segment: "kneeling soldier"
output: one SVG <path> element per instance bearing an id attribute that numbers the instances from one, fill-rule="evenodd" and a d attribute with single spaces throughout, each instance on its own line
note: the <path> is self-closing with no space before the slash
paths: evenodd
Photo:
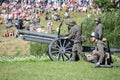
<path id="1" fill-rule="evenodd" d="M 94 49 L 91 56 L 87 56 L 87 61 L 92 62 L 96 63 L 95 64 L 95 67 L 99 67 L 101 65 L 109 65 L 113 62 L 112 61 L 108 63 L 106 63 L 108 59 L 109 60 L 111 57 L 110 53 L 106 52 L 106 48 L 107 48 L 105 44 L 104 45 L 104 41 L 103 43 L 99 38 L 99 34 L 96 32 L 92 32 L 91 35 L 91 41 L 95 43 L 95 51 Z"/>

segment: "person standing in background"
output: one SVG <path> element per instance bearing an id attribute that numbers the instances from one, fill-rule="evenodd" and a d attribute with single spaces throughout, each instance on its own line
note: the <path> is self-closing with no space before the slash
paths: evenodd
<path id="1" fill-rule="evenodd" d="M 100 18 L 96 18 L 95 21 L 96 25 L 95 32 L 97 32 L 99 35 L 99 39 L 102 40 L 103 38 L 104 26 L 101 22 Z"/>

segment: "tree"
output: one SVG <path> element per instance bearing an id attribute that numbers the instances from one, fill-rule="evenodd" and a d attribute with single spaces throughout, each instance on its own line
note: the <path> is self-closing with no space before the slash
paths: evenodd
<path id="1" fill-rule="evenodd" d="M 104 11 L 108 11 L 112 9 L 110 8 L 114 8 L 114 3 L 109 0 L 94 0 L 94 4 L 98 6 L 97 7 L 101 8 L 103 12 Z"/>

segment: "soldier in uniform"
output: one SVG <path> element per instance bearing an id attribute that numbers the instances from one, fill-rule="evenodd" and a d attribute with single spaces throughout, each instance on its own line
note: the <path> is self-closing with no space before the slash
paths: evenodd
<path id="1" fill-rule="evenodd" d="M 92 55 L 87 57 L 87 61 L 92 62 L 96 63 L 95 64 L 95 67 L 97 67 L 101 65 L 108 65 L 109 63 L 109 66 L 112 62 L 111 57 L 109 53 L 106 53 L 106 48 L 107 48 L 105 44 L 104 45 L 104 41 L 103 43 L 99 38 L 99 34 L 95 32 L 92 32 L 91 35 L 91 41 L 95 43 L 96 47 L 95 45 L 95 50 L 93 50 Z M 107 64 L 106 62 L 109 60 L 109 61 Z"/>
<path id="2" fill-rule="evenodd" d="M 68 60 L 71 61 L 76 61 L 75 57 L 76 59 L 76 55 L 79 56 L 78 58 L 80 58 L 80 57 L 79 54 L 77 53 L 84 54 L 81 52 L 82 46 L 81 41 L 79 40 L 81 36 L 81 31 L 80 26 L 78 26 L 74 20 L 70 20 L 65 24 L 67 24 L 69 33 L 68 35 L 63 38 L 65 39 L 69 39 L 73 40 L 74 43 L 72 49 L 72 55 L 70 59 Z"/>
<path id="3" fill-rule="evenodd" d="M 104 26 L 101 22 L 100 18 L 96 18 L 95 21 L 96 25 L 97 25 L 95 29 L 95 33 L 96 31 L 99 35 L 99 39 L 102 40 L 103 36 Z"/>

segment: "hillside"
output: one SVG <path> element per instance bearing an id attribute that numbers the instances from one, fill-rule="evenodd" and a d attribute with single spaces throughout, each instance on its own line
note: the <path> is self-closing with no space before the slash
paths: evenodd
<path id="1" fill-rule="evenodd" d="M 3 38 L 1 42 L 0 43 L 0 48 L 1 46 L 0 50 L 0 54 L 7 55 L 14 55 L 23 54 L 21 55 L 25 54 L 28 54 L 29 52 L 29 42 L 25 41 L 21 40 L 23 39 L 11 37 L 6 37 L 8 38 Z"/>
<path id="2" fill-rule="evenodd" d="M 15 36 L 3 37 L 5 31 L 8 30 L 10 32 L 14 30 L 15 31 L 14 27 L 10 28 L 11 29 L 7 29 L 6 30 L 5 25 L 0 25 L 0 54 L 5 55 L 16 55 L 20 54 L 23 55 L 24 53 L 24 55 L 29 53 L 29 42 L 25 41 L 21 40 L 23 39 L 17 38 Z"/>
<path id="3" fill-rule="evenodd" d="M 11 37 L 13 36 L 7 37 L 3 37 L 4 32 L 7 30 L 10 32 L 14 30 L 15 31 L 17 30 L 13 27 L 8 29 L 6 29 L 6 24 L 0 24 L 0 54 L 5 55 L 19 55 L 17 54 L 25 55 L 29 54 L 29 42 L 27 41 L 25 41 L 19 38 Z M 64 20 L 64 22 L 61 28 L 61 34 L 64 34 L 68 32 L 66 30 L 67 28 L 65 24 L 67 20 L 68 21 L 70 19 L 74 19 L 77 23 L 77 24 L 81 25 L 80 24 L 82 21 L 87 15 L 87 13 L 82 13 L 76 12 L 78 13 L 71 12 L 70 14 L 70 18 Z M 45 12 L 41 17 L 41 25 L 45 27 L 43 28 L 46 32 L 47 28 L 46 26 L 49 21 L 45 20 Z M 57 33 L 56 30 L 57 27 L 59 26 L 60 22 L 52 21 L 53 23 L 53 32 L 54 34 Z M 61 19 L 62 19 L 64 11 L 63 11 L 59 13 L 60 15 L 61 17 L 62 15 Z"/>

